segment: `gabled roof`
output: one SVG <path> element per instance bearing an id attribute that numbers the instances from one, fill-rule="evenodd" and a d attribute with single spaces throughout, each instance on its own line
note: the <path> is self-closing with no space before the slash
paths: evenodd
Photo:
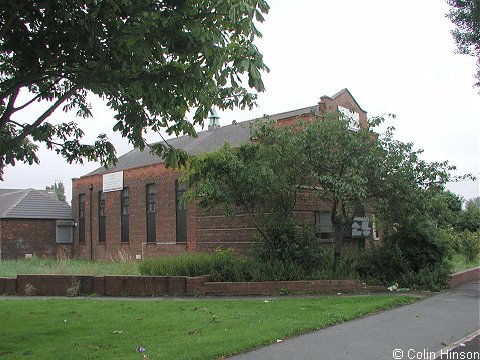
<path id="1" fill-rule="evenodd" d="M 220 148 L 227 142 L 234 147 L 250 141 L 251 124 L 257 119 L 250 120 L 221 127 L 217 127 L 213 130 L 209 130 L 198 132 L 196 139 L 189 136 L 183 136 L 166 140 L 167 143 L 175 148 L 181 149 L 185 151 L 190 155 L 197 155 L 201 153 L 208 152 Z M 134 149 L 127 153 L 119 157 L 116 164 L 107 168 L 101 167 L 84 176 L 88 176 L 119 171 L 151 165 L 163 163 L 163 159 L 150 153 L 148 147 L 143 152 L 138 149 Z M 319 114 L 319 105 L 314 105 L 306 107 L 276 114 L 268 116 L 269 118 L 277 121 L 296 117 L 309 114 Z M 334 100 L 345 92 L 347 92 L 353 100 L 361 108 L 346 87 L 331 97 L 327 97 Z"/>
<path id="2" fill-rule="evenodd" d="M 185 151 L 190 155 L 196 155 L 221 148 L 227 142 L 233 146 L 238 146 L 250 141 L 251 126 L 256 119 L 249 120 L 220 127 L 210 130 L 198 132 L 196 139 L 187 135 L 167 140 L 167 143 L 175 148 L 181 149 Z M 151 154 L 147 147 L 143 152 L 138 149 L 134 149 L 118 158 L 117 164 L 108 168 L 101 167 L 86 175 L 87 176 L 118 171 L 161 163 L 163 159 Z M 269 118 L 276 121 L 280 120 L 312 113 L 318 114 L 318 105 L 316 105 L 272 115 Z"/>
<path id="3" fill-rule="evenodd" d="M 333 100 L 334 100 L 338 97 L 344 93 L 347 93 L 353 100 L 360 110 L 361 110 L 366 113 L 366 111 L 361 107 L 353 96 L 347 88 L 345 88 L 339 91 L 331 97 L 326 95 L 322 96 L 322 98 L 325 97 L 329 98 Z"/>
<path id="4" fill-rule="evenodd" d="M 47 191 L 31 189 L 0 189 L 0 218 L 39 219 L 60 219 L 67 220 L 73 218 L 71 208 L 68 204 L 62 202 L 52 197 Z"/>

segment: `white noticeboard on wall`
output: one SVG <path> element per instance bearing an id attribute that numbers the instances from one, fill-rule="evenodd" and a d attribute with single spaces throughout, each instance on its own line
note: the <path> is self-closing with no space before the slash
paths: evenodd
<path id="1" fill-rule="evenodd" d="M 365 238 L 371 236 L 372 232 L 372 231 L 369 219 L 366 217 L 356 217 L 353 219 L 352 228 L 352 238 Z"/>
<path id="2" fill-rule="evenodd" d="M 359 124 L 360 118 L 358 113 L 352 110 L 350 110 L 341 106 L 338 106 L 338 110 L 339 110 L 343 117 L 349 121 L 349 129 L 353 131 L 358 131 L 359 129 Z"/>
<path id="3" fill-rule="evenodd" d="M 119 171 L 119 172 L 104 174 L 103 177 L 103 192 L 107 192 L 118 191 L 123 189 L 123 171 Z"/>

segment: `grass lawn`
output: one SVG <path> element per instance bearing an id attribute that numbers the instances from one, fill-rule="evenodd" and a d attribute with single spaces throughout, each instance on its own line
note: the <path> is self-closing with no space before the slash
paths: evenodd
<path id="1" fill-rule="evenodd" d="M 0 277 L 14 278 L 19 274 L 43 274 L 66 275 L 140 275 L 138 266 L 138 262 L 132 260 L 116 261 L 94 261 L 84 260 L 62 259 L 43 259 L 34 257 L 30 259 L 12 260 L 4 260 L 0 261 Z"/>
<path id="2" fill-rule="evenodd" d="M 144 301 L 79 299 L 33 299 L 17 300 L 6 298 L 0 299 L 0 359 L 142 359 L 148 357 L 152 359 L 213 359 L 237 353 L 286 338 L 396 306 L 411 303 L 419 298 L 408 296 L 361 296 L 341 297 L 328 296 L 313 298 L 297 298 L 230 300 L 178 300 Z M 146 349 L 144 353 L 136 352 L 138 346 Z"/>
<path id="3" fill-rule="evenodd" d="M 473 268 L 478 267 L 480 266 L 480 257 L 478 257 L 472 262 L 468 262 L 466 261 L 464 256 L 456 253 L 452 257 L 451 261 L 452 265 L 452 273 L 454 273 Z"/>

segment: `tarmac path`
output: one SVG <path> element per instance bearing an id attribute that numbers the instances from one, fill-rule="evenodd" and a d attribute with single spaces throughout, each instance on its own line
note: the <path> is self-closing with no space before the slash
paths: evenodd
<path id="1" fill-rule="evenodd" d="M 480 281 L 475 281 L 443 292 L 419 302 L 363 318 L 344 323 L 291 339 L 230 358 L 236 360 L 337 360 L 351 359 L 388 360 L 419 359 L 426 360 L 441 359 L 445 360 L 453 358 L 444 353 L 443 357 L 438 357 L 439 352 L 457 341 L 475 333 L 480 329 Z M 462 359 L 480 359 L 480 350 L 474 341 L 473 352 Z"/>

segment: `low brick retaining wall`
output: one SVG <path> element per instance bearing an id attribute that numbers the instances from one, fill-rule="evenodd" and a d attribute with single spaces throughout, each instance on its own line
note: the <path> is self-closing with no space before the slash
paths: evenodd
<path id="1" fill-rule="evenodd" d="M 208 280 L 208 277 L 158 276 L 83 276 L 61 275 L 18 275 L 15 279 L 5 278 L 0 278 L 0 294 L 13 295 L 65 296 L 86 295 L 109 296 L 161 296 L 170 295 L 175 296 L 196 295 L 198 286 Z"/>
<path id="2" fill-rule="evenodd" d="M 386 288 L 382 286 L 368 286 L 358 280 L 320 280 L 286 281 L 246 282 L 211 282 L 208 276 L 191 277 L 177 276 L 98 276 L 54 275 L 19 275 L 15 278 L 0 278 L 0 295 L 74 296 L 79 295 L 90 295 L 118 297 L 123 296 L 185 296 L 208 295 L 251 296 L 321 293 L 362 293 L 385 292 Z M 480 267 L 475 268 L 449 275 L 449 287 L 460 285 L 480 278 Z"/>
<path id="3" fill-rule="evenodd" d="M 453 287 L 475 280 L 480 279 L 480 267 L 475 267 L 477 268 L 474 268 L 459 272 L 452 274 L 448 275 L 449 279 L 448 283 L 450 288 Z"/>
<path id="4" fill-rule="evenodd" d="M 176 296 L 219 295 L 243 296 L 254 295 L 268 295 L 318 293 L 360 293 L 385 291 L 385 287 L 375 287 L 367 286 L 358 280 L 327 280 L 293 281 L 241 282 L 210 282 L 208 276 L 191 277 L 175 276 L 83 276 L 61 275 L 19 275 L 15 278 L 0 278 L 0 294 L 11 295 L 64 296 L 90 295 L 105 296 Z"/>
<path id="5" fill-rule="evenodd" d="M 380 287 L 369 287 L 358 280 L 312 280 L 310 281 L 277 281 L 255 282 L 206 282 L 198 288 L 198 293 L 209 295 L 228 295 L 232 296 L 253 295 L 273 295 L 284 294 L 307 293 L 354 293 L 375 292 L 380 290 Z M 380 291 L 386 291 L 383 286 Z"/>

